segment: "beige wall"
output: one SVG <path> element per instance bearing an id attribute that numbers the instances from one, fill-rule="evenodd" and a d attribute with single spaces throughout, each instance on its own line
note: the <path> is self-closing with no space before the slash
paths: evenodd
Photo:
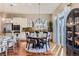
<path id="1" fill-rule="evenodd" d="M 1 31 L 1 16 L 0 18 L 0 33 Z"/>
<path id="2" fill-rule="evenodd" d="M 2 21 L 2 17 L 0 17 L 0 34 L 2 31 L 2 27 L 4 26 L 2 26 L 5 21 Z"/>
<path id="3" fill-rule="evenodd" d="M 79 3 L 73 3 L 71 7 L 72 9 L 75 8 L 79 8 Z"/>

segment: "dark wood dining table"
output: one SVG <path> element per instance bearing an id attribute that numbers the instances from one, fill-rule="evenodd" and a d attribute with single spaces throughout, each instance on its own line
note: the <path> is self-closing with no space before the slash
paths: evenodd
<path id="1" fill-rule="evenodd" d="M 28 40 L 29 38 L 31 42 L 32 39 L 37 41 L 37 42 L 36 46 L 40 47 L 41 46 L 40 43 L 40 39 L 43 43 L 45 38 L 46 39 L 48 38 L 46 37 L 27 37 Z M 47 50 L 47 42 L 46 44 L 46 52 Z"/>

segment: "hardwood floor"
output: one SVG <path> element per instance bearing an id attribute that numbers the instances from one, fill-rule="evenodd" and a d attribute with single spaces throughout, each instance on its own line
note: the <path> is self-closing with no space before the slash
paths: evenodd
<path id="1" fill-rule="evenodd" d="M 8 50 L 8 56 L 55 56 L 56 53 L 59 47 L 60 46 L 56 46 L 55 48 L 55 44 L 51 43 L 50 42 L 51 47 L 49 51 L 45 53 L 35 53 L 29 52 L 25 50 L 26 44 L 26 42 L 24 41 L 19 41 L 18 46 L 16 45 L 15 49 L 13 50 L 11 49 L 12 47 Z"/>

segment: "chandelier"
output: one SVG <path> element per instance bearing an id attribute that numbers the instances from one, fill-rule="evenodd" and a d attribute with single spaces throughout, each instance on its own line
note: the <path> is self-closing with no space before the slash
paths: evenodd
<path id="1" fill-rule="evenodd" d="M 40 20 L 40 3 L 38 3 L 38 8 L 39 16 L 38 20 Z"/>

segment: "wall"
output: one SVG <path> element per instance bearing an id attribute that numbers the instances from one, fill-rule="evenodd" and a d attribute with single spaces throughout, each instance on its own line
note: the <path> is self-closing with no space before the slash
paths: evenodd
<path id="1" fill-rule="evenodd" d="M 71 9 L 75 8 L 79 8 L 79 3 L 73 3 L 71 7 Z"/>
<path id="2" fill-rule="evenodd" d="M 0 16 L 0 32 L 2 35 L 3 28 L 2 30 L 3 27 L 3 23 L 6 22 L 2 20 L 4 19 Z"/>
<path id="3" fill-rule="evenodd" d="M 18 24 L 21 25 L 21 32 L 23 27 L 27 27 L 31 25 L 30 21 L 29 23 L 28 20 L 32 21 L 30 20 L 35 20 L 39 18 L 39 15 L 37 14 L 27 14 L 29 15 L 25 15 L 22 17 L 18 16 L 20 17 L 7 17 L 7 15 L 5 19 L 2 23 L 2 24 L 0 23 L 1 26 L 0 27 L 2 26 L 2 28 L 4 23 L 11 23 L 11 21 L 12 19 L 14 24 Z M 51 15 L 49 14 L 41 14 L 40 17 L 42 19 L 48 20 L 48 21 L 52 19 Z M 3 30 L 1 29 L 0 29 L 1 32 Z M 0 21 L 1 22 L 1 19 Z"/>
<path id="4" fill-rule="evenodd" d="M 1 16 L 0 18 L 0 33 L 1 31 Z"/>
<path id="5" fill-rule="evenodd" d="M 52 14 L 54 15 L 52 16 L 55 16 L 63 10 L 69 3 L 61 3 L 55 10 Z M 71 9 L 75 8 L 79 8 L 79 3 L 72 3 L 71 5 Z"/>

